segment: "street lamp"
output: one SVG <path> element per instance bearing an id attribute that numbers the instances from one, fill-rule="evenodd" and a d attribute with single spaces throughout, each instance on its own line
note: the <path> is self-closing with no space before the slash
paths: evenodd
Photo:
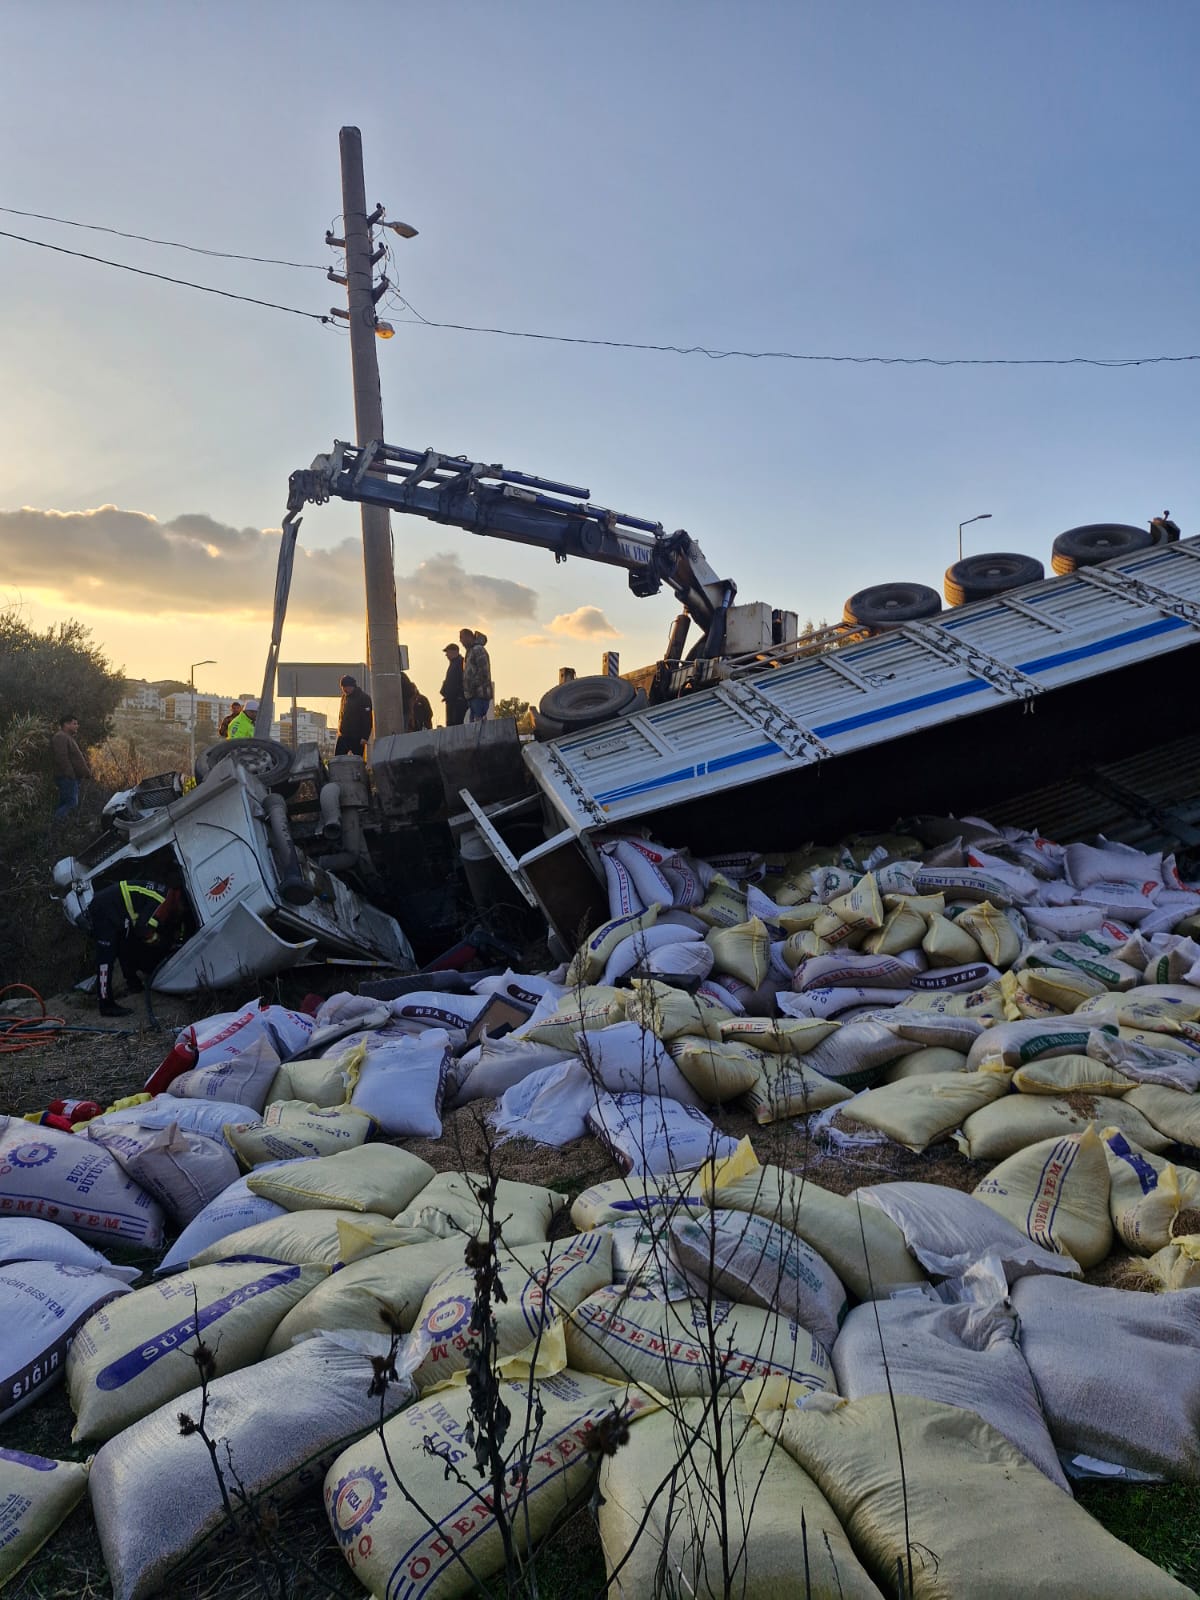
<path id="1" fill-rule="evenodd" d="M 963 558 L 962 531 L 964 527 L 980 520 L 987 520 L 991 518 L 992 514 L 988 513 L 983 513 L 959 523 L 958 528 L 958 559 L 960 562 Z"/>
<path id="2" fill-rule="evenodd" d="M 215 660 L 206 659 L 191 664 L 189 671 L 190 699 L 189 740 L 190 761 L 189 778 L 193 777 L 195 773 L 195 736 L 196 714 L 196 694 L 194 678 L 194 673 L 197 667 L 210 664 L 217 664 Z"/>

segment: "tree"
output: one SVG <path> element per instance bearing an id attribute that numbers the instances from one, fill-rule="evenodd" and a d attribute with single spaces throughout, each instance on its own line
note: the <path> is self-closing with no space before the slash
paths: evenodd
<path id="1" fill-rule="evenodd" d="M 49 626 L 43 633 L 31 628 L 12 607 L 0 611 L 0 730 L 17 718 L 33 717 L 49 731 L 64 713 L 75 713 L 81 721 L 79 741 L 84 746 L 99 743 L 110 733 L 112 715 L 124 690 L 124 674 L 114 669 L 83 623 L 72 618 Z"/>
<path id="2" fill-rule="evenodd" d="M 495 717 L 500 718 L 510 718 L 516 722 L 530 710 L 530 703 L 516 696 L 510 696 L 497 701 L 495 705 Z"/>

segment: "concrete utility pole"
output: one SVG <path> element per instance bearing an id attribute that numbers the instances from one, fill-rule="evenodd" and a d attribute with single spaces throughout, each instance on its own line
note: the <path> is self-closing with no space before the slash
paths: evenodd
<path id="1" fill-rule="evenodd" d="M 350 339 L 357 443 L 361 446 L 384 438 L 379 371 L 377 360 L 375 303 L 373 293 L 373 224 L 379 212 L 367 215 L 361 134 L 355 126 L 340 129 L 340 153 Z M 365 504 L 361 506 L 367 624 L 367 648 L 377 737 L 404 732 L 394 561 L 388 509 Z"/>

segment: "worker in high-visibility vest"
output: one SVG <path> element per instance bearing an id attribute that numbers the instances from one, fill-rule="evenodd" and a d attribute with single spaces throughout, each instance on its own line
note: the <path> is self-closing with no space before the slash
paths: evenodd
<path id="1" fill-rule="evenodd" d="M 93 897 L 88 908 L 88 923 L 97 947 L 97 991 L 99 1014 L 108 1017 L 130 1016 L 130 1009 L 115 1002 L 113 990 L 115 964 L 119 962 L 130 993 L 144 990 L 141 974 L 150 972 L 168 951 L 181 927 L 182 891 L 126 879 L 100 889 Z"/>
<path id="2" fill-rule="evenodd" d="M 226 730 L 225 737 L 231 740 L 256 737 L 255 725 L 259 707 L 259 701 L 252 699 L 246 701 L 236 716 L 231 719 Z"/>

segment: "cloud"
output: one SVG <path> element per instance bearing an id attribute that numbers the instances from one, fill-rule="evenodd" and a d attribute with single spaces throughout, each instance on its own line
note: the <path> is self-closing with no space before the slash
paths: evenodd
<path id="1" fill-rule="evenodd" d="M 621 636 L 598 607 L 591 605 L 584 605 L 571 612 L 557 615 L 547 626 L 549 633 L 582 639 L 590 639 L 600 637 L 617 637 Z"/>
<path id="2" fill-rule="evenodd" d="M 2 575 L 6 585 L 52 592 L 66 600 L 86 598 L 88 606 L 134 614 L 176 615 L 206 613 L 265 619 L 272 606 L 279 531 L 229 527 L 202 513 L 188 513 L 165 523 L 145 513 L 108 505 L 78 513 L 28 508 L 0 513 L 0 547 L 4 552 Z M 438 553 L 396 578 L 398 610 L 401 623 L 472 625 L 536 617 L 537 591 L 511 580 L 466 571 L 456 553 Z M 332 548 L 298 547 L 288 617 L 297 622 L 361 621 L 364 610 L 361 544 L 348 538 Z"/>
<path id="3" fill-rule="evenodd" d="M 544 634 L 531 634 L 519 638 L 514 642 L 521 647 L 544 647 L 557 643 L 556 640 Z"/>

